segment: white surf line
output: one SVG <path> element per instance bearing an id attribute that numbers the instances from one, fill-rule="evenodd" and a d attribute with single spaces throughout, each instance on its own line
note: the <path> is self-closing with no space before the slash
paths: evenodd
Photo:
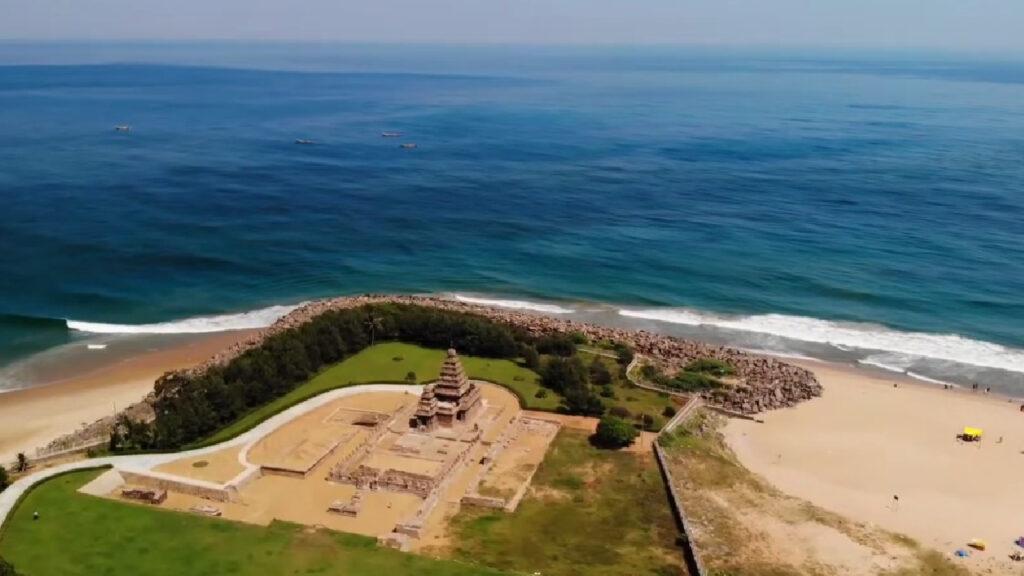
<path id="1" fill-rule="evenodd" d="M 227 488 L 246 474 L 252 474 L 259 467 L 247 461 L 248 449 L 268 435 L 296 418 L 338 399 L 366 392 L 397 392 L 421 395 L 423 387 L 418 385 L 364 384 L 332 390 L 314 397 L 281 412 L 234 438 L 212 446 L 181 452 L 112 456 L 76 461 L 44 469 L 19 479 L 0 494 L 0 529 L 20 499 L 34 486 L 45 480 L 67 472 L 109 466 L 116 470 L 162 476 L 203 487 Z M 205 455 L 240 445 L 247 446 L 239 454 L 239 462 L 247 469 L 224 485 L 158 472 L 151 472 L 152 468 L 176 460 Z"/>

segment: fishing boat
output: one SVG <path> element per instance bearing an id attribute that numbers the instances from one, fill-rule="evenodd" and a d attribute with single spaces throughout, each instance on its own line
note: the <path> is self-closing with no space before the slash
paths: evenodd
<path id="1" fill-rule="evenodd" d="M 114 128 L 115 131 L 120 132 L 130 132 L 131 130 L 131 126 L 127 125 L 116 125 Z"/>
<path id="2" fill-rule="evenodd" d="M 404 144 L 400 144 L 400 148 L 407 149 L 414 149 L 418 146 L 414 143 L 402 143 Z"/>

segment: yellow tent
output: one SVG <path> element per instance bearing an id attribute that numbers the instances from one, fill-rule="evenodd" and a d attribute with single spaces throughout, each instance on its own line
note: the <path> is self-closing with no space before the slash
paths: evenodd
<path id="1" fill-rule="evenodd" d="M 981 438 L 983 434 L 983 430 L 979 428 L 969 427 L 964 427 L 963 432 L 963 437 L 966 439 L 973 439 L 977 440 Z"/>

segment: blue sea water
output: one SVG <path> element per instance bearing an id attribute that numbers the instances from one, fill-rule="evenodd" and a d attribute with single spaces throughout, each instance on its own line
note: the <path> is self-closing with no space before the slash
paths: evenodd
<path id="1" fill-rule="evenodd" d="M 757 349 L 858 361 L 953 383 L 977 382 L 1024 395 L 1024 62 L 921 54 L 763 53 L 665 48 L 434 47 L 259 44 L 0 44 L 0 364 L 100 333 L 183 332 L 265 324 L 297 302 L 328 295 L 370 292 L 454 293 L 613 323 L 663 330 Z M 402 138 L 381 138 L 381 131 L 401 131 Z"/>

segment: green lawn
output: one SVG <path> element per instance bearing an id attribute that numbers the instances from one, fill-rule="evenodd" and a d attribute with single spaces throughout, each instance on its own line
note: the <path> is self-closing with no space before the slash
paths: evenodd
<path id="1" fill-rule="evenodd" d="M 305 383 L 286 394 L 251 412 L 196 445 L 206 446 L 225 441 L 244 432 L 277 413 L 327 391 L 355 384 L 390 382 L 404 382 L 409 371 L 415 372 L 419 384 L 437 379 L 445 356 L 445 351 L 397 342 L 386 342 L 369 347 L 337 364 L 325 369 Z M 558 405 L 558 398 L 551 393 L 545 400 L 533 396 L 539 387 L 537 374 L 508 360 L 504 360 L 463 356 L 462 362 L 470 378 L 485 380 L 503 385 L 519 393 L 529 408 L 552 409 Z"/>
<path id="2" fill-rule="evenodd" d="M 664 486 L 652 455 L 598 450 L 589 444 L 585 432 L 563 429 L 556 438 L 533 480 L 531 492 L 514 514 L 464 507 L 453 519 L 450 555 L 457 559 L 474 559 L 485 565 L 547 576 L 595 575 L 600 576 L 642 575 L 677 576 L 684 573 L 681 550 L 674 545 L 677 532 L 670 510 Z"/>
<path id="3" fill-rule="evenodd" d="M 509 361 L 475 357 L 463 357 L 462 361 L 465 369 L 471 378 L 502 384 L 519 395 L 525 408 L 537 410 L 554 410 L 560 403 L 560 397 L 549 389 L 545 398 L 537 398 L 536 394 L 541 388 L 539 375 L 531 370 Z"/>
<path id="4" fill-rule="evenodd" d="M 44 482 L 29 493 L 0 533 L 0 555 L 15 565 L 20 572 L 29 576 L 182 576 L 214 576 L 237 575 L 268 576 L 292 575 L 381 576 L 445 576 L 500 575 L 499 571 L 465 563 L 431 559 L 377 546 L 373 538 L 279 523 L 262 527 L 125 503 L 79 494 L 75 490 L 101 472 L 93 470 L 68 474 Z M 41 519 L 33 522 L 32 511 L 40 511 Z"/>

